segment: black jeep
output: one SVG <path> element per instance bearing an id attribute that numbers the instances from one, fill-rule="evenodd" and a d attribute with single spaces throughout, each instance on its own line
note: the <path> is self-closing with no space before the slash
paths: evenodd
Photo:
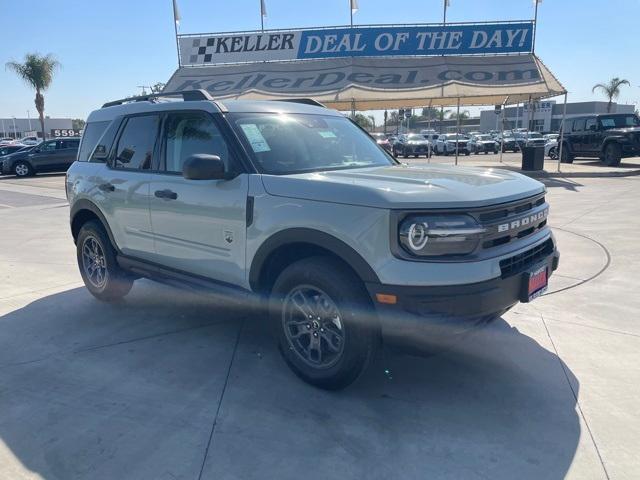
<path id="1" fill-rule="evenodd" d="M 609 166 L 618 166 L 622 158 L 640 155 L 640 119 L 634 114 L 600 114 L 573 118 L 565 121 L 564 126 L 564 133 L 561 163 L 572 163 L 575 157 L 600 158 L 602 162 Z"/>

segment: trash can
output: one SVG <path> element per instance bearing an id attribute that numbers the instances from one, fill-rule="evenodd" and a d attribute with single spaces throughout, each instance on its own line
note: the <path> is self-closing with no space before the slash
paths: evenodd
<path id="1" fill-rule="evenodd" d="M 530 171 L 543 170 L 544 166 L 544 146 L 529 146 L 523 148 L 522 153 L 522 171 Z"/>

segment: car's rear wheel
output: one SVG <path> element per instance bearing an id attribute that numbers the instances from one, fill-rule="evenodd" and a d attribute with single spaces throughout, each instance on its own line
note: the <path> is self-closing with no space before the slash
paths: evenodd
<path id="1" fill-rule="evenodd" d="M 556 147 L 552 147 L 549 151 L 549 157 L 553 160 L 557 160 L 558 156 L 557 152 Z"/>
<path id="2" fill-rule="evenodd" d="M 566 163 L 570 164 L 573 163 L 574 159 L 573 155 L 569 152 L 567 147 L 565 145 L 562 150 L 561 157 L 561 163 Z"/>
<path id="3" fill-rule="evenodd" d="M 344 388 L 357 379 L 367 366 L 374 352 L 377 341 L 377 333 L 368 296 L 361 281 L 339 262 L 323 257 L 314 257 L 299 261 L 289 266 L 280 274 L 273 287 L 270 302 L 271 319 L 281 352 L 286 362 L 293 372 L 305 381 L 317 387 L 332 390 Z"/>
<path id="4" fill-rule="evenodd" d="M 619 144 L 614 143 L 610 143 L 605 146 L 603 161 L 608 166 L 617 166 L 620 164 L 622 156 L 622 151 Z"/>
<path id="5" fill-rule="evenodd" d="M 14 174 L 19 177 L 23 177 L 32 176 L 35 174 L 35 170 L 31 164 L 25 161 L 19 161 L 15 163 L 13 168 Z"/>
<path id="6" fill-rule="evenodd" d="M 104 301 L 112 301 L 122 298 L 131 290 L 133 283 L 133 278 L 120 268 L 116 259 L 116 253 L 103 226 L 97 221 L 92 220 L 84 224 L 80 230 L 77 240 L 77 259 L 81 275 L 87 289 L 97 298 Z"/>

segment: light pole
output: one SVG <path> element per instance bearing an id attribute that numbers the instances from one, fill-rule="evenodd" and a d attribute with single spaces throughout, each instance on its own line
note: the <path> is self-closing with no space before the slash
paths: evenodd
<path id="1" fill-rule="evenodd" d="M 17 139 L 17 130 L 15 120 L 17 119 L 14 117 L 16 116 L 12 117 L 13 121 L 13 133 L 14 139 Z"/>
<path id="2" fill-rule="evenodd" d="M 27 111 L 28 123 L 29 127 L 29 131 L 32 131 L 32 126 L 30 117 L 30 113 L 28 109 Z"/>

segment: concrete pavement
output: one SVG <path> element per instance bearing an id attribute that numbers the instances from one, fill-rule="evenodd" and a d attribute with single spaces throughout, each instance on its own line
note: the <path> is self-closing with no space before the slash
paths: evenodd
<path id="1" fill-rule="evenodd" d="M 585 166 L 578 176 L 547 178 L 551 215 L 562 254 L 561 265 L 547 295 L 530 304 L 515 307 L 500 320 L 466 338 L 448 352 L 423 359 L 383 350 L 365 376 L 345 391 L 329 394 L 301 383 L 282 362 L 262 319 L 229 305 L 146 281 L 138 281 L 125 301 L 112 305 L 98 302 L 84 290 L 75 262 L 75 249 L 69 233 L 62 176 L 46 176 L 25 180 L 0 178 L 0 479 L 129 479 L 371 478 L 628 479 L 640 477 L 640 416 L 637 411 L 640 380 L 640 342 L 638 281 L 640 220 L 635 210 L 640 200 L 640 178 L 591 175 Z"/>

